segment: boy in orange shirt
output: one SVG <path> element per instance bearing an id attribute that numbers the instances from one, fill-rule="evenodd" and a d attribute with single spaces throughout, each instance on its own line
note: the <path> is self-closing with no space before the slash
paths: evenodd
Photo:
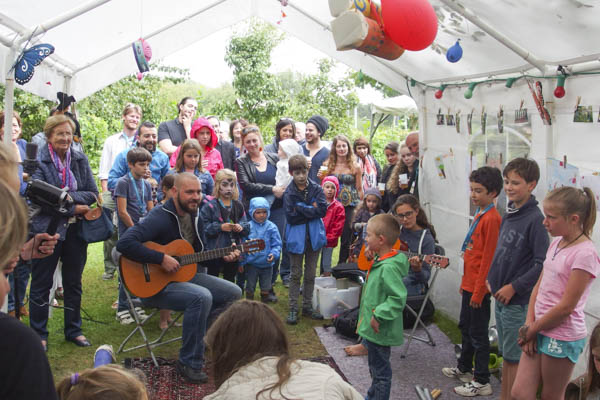
<path id="1" fill-rule="evenodd" d="M 478 208 L 462 247 L 464 262 L 464 273 L 459 291 L 462 296 L 462 302 L 459 325 L 462 336 L 462 348 L 457 367 L 449 367 L 441 369 L 444 375 L 458 379 L 465 384 L 454 389 L 457 394 L 467 397 L 471 397 L 479 395 L 491 395 L 490 375 L 488 366 L 490 350 L 488 335 L 488 328 L 490 316 L 490 294 L 486 286 L 486 280 L 496 247 L 501 223 L 501 217 L 495 207 L 493 201 L 499 194 L 503 186 L 503 181 L 501 173 L 498 169 L 486 166 L 473 171 L 469 177 L 470 181 L 471 200 Z M 475 363 L 474 375 L 471 373 L 475 356 Z"/>

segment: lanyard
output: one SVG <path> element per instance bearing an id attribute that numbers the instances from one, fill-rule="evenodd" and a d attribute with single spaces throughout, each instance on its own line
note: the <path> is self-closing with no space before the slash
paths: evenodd
<path id="1" fill-rule="evenodd" d="M 142 190 L 142 195 L 141 200 L 138 190 L 136 181 L 131 173 L 132 172 L 129 172 L 129 176 L 133 184 L 133 185 L 137 200 L 139 209 L 141 215 L 144 215 L 146 210 L 145 199 L 145 188 L 144 183 L 142 179 L 140 179 Z"/>
<path id="2" fill-rule="evenodd" d="M 123 132 L 122 131 L 122 135 L 126 141 L 127 147 L 128 148 L 129 148 L 133 147 L 136 142 L 137 134 L 134 134 L 131 138 Z"/>
<path id="3" fill-rule="evenodd" d="M 477 208 L 476 213 L 476 217 L 470 227 L 467 234 L 462 246 L 461 251 L 464 255 L 464 253 L 467 248 L 467 247 L 471 240 L 471 237 L 480 220 L 483 215 L 487 212 L 494 206 L 491 202 L 480 214 L 480 208 Z"/>

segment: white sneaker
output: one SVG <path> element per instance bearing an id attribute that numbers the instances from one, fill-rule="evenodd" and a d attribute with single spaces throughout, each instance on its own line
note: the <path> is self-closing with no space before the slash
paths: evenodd
<path id="1" fill-rule="evenodd" d="M 451 378 L 455 378 L 465 383 L 471 382 L 473 379 L 473 374 L 469 372 L 462 372 L 456 367 L 446 367 L 442 369 L 442 373 L 446 376 Z"/>
<path id="2" fill-rule="evenodd" d="M 466 397 L 484 396 L 488 396 L 492 394 L 492 388 L 490 383 L 481 384 L 473 380 L 473 381 L 466 383 L 462 386 L 455 387 L 454 390 L 458 395 Z"/>

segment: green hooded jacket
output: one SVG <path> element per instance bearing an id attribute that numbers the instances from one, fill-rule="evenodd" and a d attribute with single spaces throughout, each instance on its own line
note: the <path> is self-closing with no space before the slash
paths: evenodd
<path id="1" fill-rule="evenodd" d="M 403 333 L 403 310 L 406 303 L 407 291 L 402 279 L 408 274 L 409 266 L 407 257 L 402 252 L 395 255 L 381 258 L 376 257 L 363 289 L 360 307 L 360 315 L 357 328 L 358 335 L 376 344 L 383 346 L 397 346 L 402 344 L 404 340 Z M 370 323 L 373 315 L 380 322 L 379 333 L 375 333 Z"/>

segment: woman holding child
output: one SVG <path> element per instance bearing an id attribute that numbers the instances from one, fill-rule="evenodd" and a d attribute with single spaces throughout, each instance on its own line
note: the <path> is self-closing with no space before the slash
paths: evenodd
<path id="1" fill-rule="evenodd" d="M 285 227 L 285 215 L 282 198 L 286 188 L 280 186 L 276 186 L 276 175 L 278 158 L 276 154 L 265 152 L 260 131 L 258 127 L 254 125 L 249 125 L 242 130 L 242 143 L 247 152 L 247 154 L 235 160 L 235 168 L 239 185 L 243 193 L 243 197 L 242 201 L 246 210 L 248 210 L 250 201 L 253 198 L 259 196 L 267 198 L 272 197 L 274 198 L 271 208 L 269 220 L 273 222 L 277 227 L 282 238 Z M 279 261 L 277 259 L 274 264 L 273 273 L 275 278 L 277 275 Z M 276 296 L 272 291 L 270 301 L 276 301 Z"/>
<path id="2" fill-rule="evenodd" d="M 68 195 L 73 202 L 67 210 L 66 216 L 61 217 L 57 232 L 60 238 L 53 254 L 48 257 L 34 262 L 32 268 L 32 278 L 30 292 L 30 325 L 41 338 L 43 347 L 47 349 L 48 333 L 47 327 L 48 315 L 48 300 L 53 281 L 53 277 L 58 261 L 62 261 L 62 273 L 64 289 L 65 314 L 64 319 L 65 339 L 83 347 L 92 345 L 82 333 L 80 309 L 82 290 L 81 278 L 87 257 L 87 243 L 82 240 L 78 234 L 77 218 L 90 210 L 90 205 L 97 201 L 98 192 L 90 165 L 85 155 L 71 148 L 75 124 L 68 116 L 58 115 L 47 119 L 44 128 L 48 144 L 41 148 L 38 154 L 39 166 L 33 177 L 60 188 L 68 188 Z M 53 215 L 43 212 L 32 220 L 32 231 L 37 232 L 46 232 Z"/>

